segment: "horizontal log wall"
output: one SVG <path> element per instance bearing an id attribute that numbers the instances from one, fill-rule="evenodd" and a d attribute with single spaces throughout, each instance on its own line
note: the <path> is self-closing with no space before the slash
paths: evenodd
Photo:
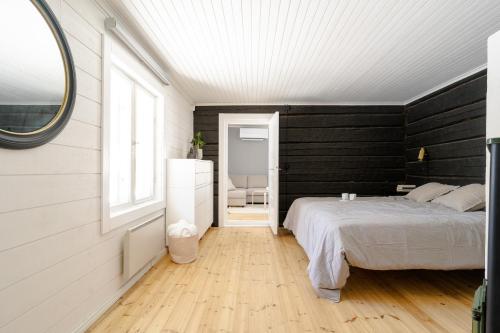
<path id="1" fill-rule="evenodd" d="M 485 155 L 486 71 L 482 71 L 405 106 L 197 106 L 194 115 L 194 129 L 203 131 L 207 144 L 203 155 L 215 162 L 214 218 L 217 222 L 218 180 L 218 113 L 263 113 L 280 112 L 280 216 L 281 222 L 293 200 L 303 196 L 336 196 L 343 192 L 354 192 L 360 195 L 393 195 L 397 183 L 421 184 L 430 181 L 461 185 L 475 182 L 484 183 Z M 425 147 L 430 155 L 427 162 L 417 162 L 419 147 Z"/>
<path id="2" fill-rule="evenodd" d="M 404 110 L 403 106 L 197 106 L 194 115 L 194 129 L 202 131 L 207 142 L 204 151 L 205 158 L 213 160 L 215 168 L 214 205 L 215 218 L 217 222 L 218 180 L 218 113 L 261 113 L 280 112 L 280 166 L 282 170 L 280 176 L 280 216 L 281 222 L 294 199 L 304 196 L 336 196 L 343 192 L 354 192 L 360 195 L 394 195 L 396 184 L 405 180 Z"/>
<path id="3" fill-rule="evenodd" d="M 406 165 L 407 183 L 419 185 L 429 181 L 436 181 L 451 184 L 462 185 L 476 182 L 484 183 L 485 171 L 486 85 L 486 70 L 485 70 L 413 102 L 405 107 L 406 119 Z M 428 161 L 417 162 L 419 147 L 425 147 L 429 155 Z"/>

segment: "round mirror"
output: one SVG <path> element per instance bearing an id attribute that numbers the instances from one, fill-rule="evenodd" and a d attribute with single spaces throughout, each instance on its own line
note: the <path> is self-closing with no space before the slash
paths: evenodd
<path id="1" fill-rule="evenodd" d="M 69 48 L 61 28 L 54 15 L 44 0 L 0 0 L 0 45 L 2 50 L 0 54 L 0 145 L 9 148 L 31 148 L 45 143 L 55 137 L 62 129 L 68 120 L 74 103 L 75 89 L 75 76 L 74 67 Z"/>

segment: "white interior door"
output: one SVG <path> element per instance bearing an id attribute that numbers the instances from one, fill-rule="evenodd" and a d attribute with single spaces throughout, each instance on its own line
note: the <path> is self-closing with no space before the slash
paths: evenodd
<path id="1" fill-rule="evenodd" d="M 269 165 L 268 179 L 269 191 L 269 210 L 270 226 L 274 234 L 277 234 L 279 222 L 279 112 L 273 113 L 273 115 L 269 123 L 269 135 L 268 139 L 269 145 L 269 159 L 268 157 Z"/>

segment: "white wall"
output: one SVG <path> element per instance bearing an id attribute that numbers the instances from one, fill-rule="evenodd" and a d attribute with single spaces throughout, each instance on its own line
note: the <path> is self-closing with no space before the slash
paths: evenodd
<path id="1" fill-rule="evenodd" d="M 488 38 L 488 64 L 487 87 L 487 101 L 486 124 L 486 137 L 487 139 L 500 137 L 500 108 L 500 61 L 498 60 L 500 55 L 500 30 Z M 490 190 L 489 185 L 490 181 L 491 157 L 488 149 L 486 152 L 486 177 L 485 181 L 486 185 L 486 211 L 489 215 L 489 194 Z M 485 267 L 486 265 L 485 276 L 487 276 L 488 250 L 488 235 L 489 227 L 487 222 L 486 226 Z"/>
<path id="2" fill-rule="evenodd" d="M 101 61 L 101 36 L 104 16 L 92 0 L 50 0 L 49 4 L 61 22 L 72 50 L 76 66 L 78 91 L 75 108 L 71 120 L 61 134 L 49 144 L 30 150 L 0 150 L 0 332 L 71 332 L 82 328 L 126 289 L 122 275 L 122 243 L 125 230 L 143 221 L 134 222 L 104 235 L 100 233 L 100 171 Z M 192 134 L 192 106 L 170 85 L 166 88 L 167 132 L 167 157 L 185 157 Z"/>
<path id="3" fill-rule="evenodd" d="M 228 171 L 230 175 L 267 175 L 268 171 L 268 140 L 260 141 L 245 141 L 240 139 L 240 128 L 236 127 L 230 127 L 228 133 Z"/>
<path id="4" fill-rule="evenodd" d="M 488 38 L 488 62 L 487 91 L 487 109 L 486 138 L 496 138 L 500 137 L 500 93 L 499 95 L 500 87 L 500 62 L 498 58 L 500 55 L 500 30 Z"/>

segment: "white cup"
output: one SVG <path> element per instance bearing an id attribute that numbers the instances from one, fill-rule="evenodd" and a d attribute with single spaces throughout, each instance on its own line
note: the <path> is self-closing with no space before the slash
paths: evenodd
<path id="1" fill-rule="evenodd" d="M 349 193 L 342 193 L 342 200 L 349 200 Z"/>
<path id="2" fill-rule="evenodd" d="M 349 196 L 349 200 L 355 200 L 356 198 L 356 194 L 354 193 L 350 193 Z"/>

